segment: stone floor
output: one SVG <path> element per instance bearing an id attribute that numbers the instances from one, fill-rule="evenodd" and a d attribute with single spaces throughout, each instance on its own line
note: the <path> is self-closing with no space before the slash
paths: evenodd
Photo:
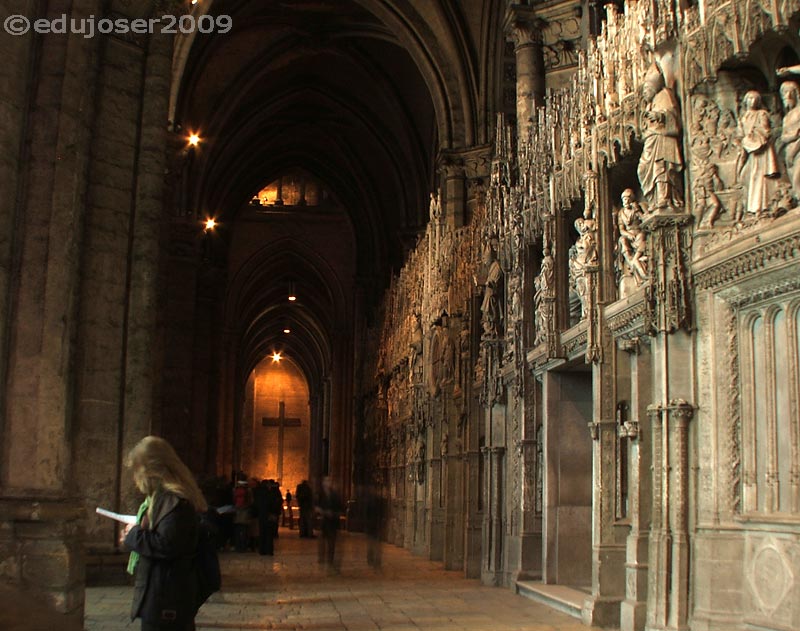
<path id="1" fill-rule="evenodd" d="M 222 553 L 223 590 L 213 596 L 201 609 L 197 618 L 197 629 L 312 631 L 409 631 L 413 630 L 506 631 L 587 631 L 579 621 L 515 594 L 508 589 L 485 587 L 476 580 L 465 579 L 460 573 L 443 570 L 440 564 L 424 560 L 394 546 L 384 544 L 382 569 L 376 572 L 366 564 L 366 541 L 362 535 L 340 533 L 340 574 L 333 576 L 318 566 L 316 559 L 316 541 L 298 539 L 297 532 L 282 529 L 274 557 L 264 557 L 251 553 Z M 105 631 L 138 630 L 139 623 L 130 623 L 128 616 L 131 594 L 129 587 L 95 587 L 87 589 L 86 631 Z"/>

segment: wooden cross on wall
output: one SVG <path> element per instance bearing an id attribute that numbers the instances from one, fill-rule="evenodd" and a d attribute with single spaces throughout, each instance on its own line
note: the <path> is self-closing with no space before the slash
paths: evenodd
<path id="1" fill-rule="evenodd" d="M 278 427 L 278 469 L 277 480 L 280 485 L 282 483 L 283 471 L 284 435 L 284 431 L 286 427 L 299 427 L 301 424 L 301 419 L 297 418 L 287 418 L 285 414 L 285 402 L 279 401 L 279 413 L 278 418 L 262 417 L 262 425 L 265 427 Z"/>

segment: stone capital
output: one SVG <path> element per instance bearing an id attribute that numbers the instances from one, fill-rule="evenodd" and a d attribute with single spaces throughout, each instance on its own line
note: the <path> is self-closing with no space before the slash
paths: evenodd
<path id="1" fill-rule="evenodd" d="M 541 45 L 543 40 L 544 20 L 538 17 L 532 7 L 523 5 L 513 5 L 508 8 L 505 16 L 503 28 L 507 40 L 513 42 L 516 50 L 529 46 L 537 45 Z"/>
<path id="2" fill-rule="evenodd" d="M 672 419 L 680 422 L 687 423 L 693 418 L 694 412 L 694 406 L 682 399 L 672 399 L 668 407 Z"/>

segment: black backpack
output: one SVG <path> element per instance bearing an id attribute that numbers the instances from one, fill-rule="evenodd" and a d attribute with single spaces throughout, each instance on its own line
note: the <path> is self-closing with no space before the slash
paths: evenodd
<path id="1" fill-rule="evenodd" d="M 196 556 L 196 565 L 198 584 L 198 608 L 214 593 L 221 589 L 221 576 L 220 565 L 217 553 L 217 544 L 218 528 L 214 522 L 213 514 L 210 509 L 208 513 L 200 514 L 198 520 L 198 546 Z"/>

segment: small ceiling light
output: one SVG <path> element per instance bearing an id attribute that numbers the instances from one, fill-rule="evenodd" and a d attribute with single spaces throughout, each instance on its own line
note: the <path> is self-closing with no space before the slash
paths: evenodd
<path id="1" fill-rule="evenodd" d="M 282 357 L 280 353 L 275 351 L 272 355 L 272 359 L 273 363 L 278 363 L 281 361 Z"/>
<path id="2" fill-rule="evenodd" d="M 291 332 L 290 328 L 286 327 L 288 328 L 284 328 L 283 331 L 284 334 L 290 334 Z"/>
<path id="3" fill-rule="evenodd" d="M 200 136 L 196 133 L 193 133 L 189 135 L 188 140 L 189 145 L 193 147 L 197 147 L 199 144 L 201 140 Z"/>
<path id="4" fill-rule="evenodd" d="M 191 0 L 191 4 L 194 5 L 198 4 L 198 0 Z"/>
<path id="5" fill-rule="evenodd" d="M 295 284 L 292 280 L 289 284 L 289 291 L 288 300 L 292 302 L 296 301 L 297 299 L 295 288 Z"/>
<path id="6" fill-rule="evenodd" d="M 214 218 L 207 218 L 205 222 L 205 224 L 204 231 L 208 232 L 209 231 L 213 231 L 217 225 L 217 223 Z"/>

